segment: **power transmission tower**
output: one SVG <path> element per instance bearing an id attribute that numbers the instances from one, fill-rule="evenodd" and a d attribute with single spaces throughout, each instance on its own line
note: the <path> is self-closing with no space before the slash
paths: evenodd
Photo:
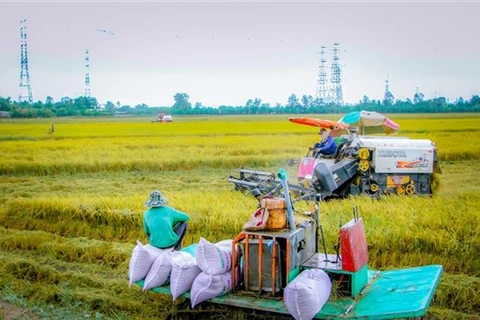
<path id="1" fill-rule="evenodd" d="M 327 72 L 325 54 L 326 47 L 325 46 L 321 46 L 320 57 L 320 62 L 318 80 L 317 92 L 316 97 L 324 103 L 328 102 L 329 98 L 328 96 L 327 77 Z"/>
<path id="2" fill-rule="evenodd" d="M 86 71 L 85 76 L 85 97 L 90 97 L 91 92 L 90 91 L 90 76 L 89 72 L 90 62 L 89 53 L 89 49 L 85 49 L 85 67 Z"/>
<path id="3" fill-rule="evenodd" d="M 383 101 L 386 103 L 393 104 L 394 100 L 394 96 L 393 95 L 389 90 L 389 84 L 388 75 L 385 81 L 385 90 L 384 97 Z"/>
<path id="4" fill-rule="evenodd" d="M 343 105 L 343 94 L 341 80 L 341 71 L 342 73 L 339 54 L 340 49 L 339 48 L 340 43 L 335 42 L 332 50 L 333 56 L 332 54 L 331 75 L 331 85 L 332 83 L 331 92 L 331 101 L 337 105 Z"/>
<path id="5" fill-rule="evenodd" d="M 28 67 L 27 41 L 26 27 L 26 19 L 20 21 L 20 28 L 21 50 L 21 55 L 20 60 L 21 66 L 19 88 L 20 86 L 20 92 L 18 98 L 19 103 L 26 101 L 30 103 L 33 103 L 32 89 L 31 89 L 29 72 Z"/>

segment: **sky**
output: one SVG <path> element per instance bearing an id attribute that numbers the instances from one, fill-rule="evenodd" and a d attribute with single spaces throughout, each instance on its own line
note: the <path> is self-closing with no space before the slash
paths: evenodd
<path id="1" fill-rule="evenodd" d="M 331 63 L 331 50 L 335 41 L 339 41 L 344 102 L 357 103 L 365 95 L 372 99 L 383 99 L 386 77 L 396 99 L 412 99 L 417 87 L 428 98 L 443 96 L 452 101 L 461 96 L 468 99 L 480 91 L 480 50 L 478 14 L 480 2 L 359 2 L 230 2 L 43 2 L 0 2 L 0 96 L 18 99 L 20 74 L 20 21 L 27 18 L 27 30 L 30 82 L 35 102 L 51 95 L 56 101 L 65 96 L 77 97 L 85 93 L 85 48 L 90 50 L 90 94 L 104 104 L 107 100 L 133 106 L 142 103 L 152 106 L 172 106 L 176 92 L 187 92 L 192 103 L 200 102 L 205 106 L 244 105 L 248 99 L 260 98 L 264 102 L 285 104 L 291 94 L 316 96 L 321 46 L 327 46 L 327 64 Z"/>

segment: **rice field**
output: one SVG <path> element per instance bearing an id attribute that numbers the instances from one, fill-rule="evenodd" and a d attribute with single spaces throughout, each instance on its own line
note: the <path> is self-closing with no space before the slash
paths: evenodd
<path id="1" fill-rule="evenodd" d="M 317 129 L 288 123 L 286 115 L 239 117 L 177 117 L 173 123 L 152 123 L 150 118 L 0 120 L 0 300 L 28 311 L 29 316 L 52 319 L 145 319 L 188 318 L 190 312 L 180 301 L 172 304 L 171 298 L 150 292 L 144 293 L 137 287 L 129 288 L 126 278 L 129 258 L 137 239 L 146 242 L 141 226 L 144 203 L 152 189 L 162 189 L 172 206 L 189 214 L 191 219 L 183 245 L 197 242 L 202 237 L 214 241 L 233 238 L 257 206 L 255 199 L 232 190 L 227 178 L 242 167 L 274 172 L 285 165 L 289 159 L 301 157 L 318 138 Z M 442 170 L 439 189 L 432 198 L 391 196 L 376 200 L 359 197 L 322 204 L 322 221 L 331 250 L 336 242 L 338 224 L 350 220 L 352 206 L 357 205 L 365 221 L 371 268 L 385 269 L 441 263 L 446 269 L 427 316 L 440 319 L 480 319 L 480 182 L 480 114 L 434 114 L 430 115 L 390 115 L 401 127 L 400 136 L 431 139 L 438 147 Z M 197 318 L 246 319 L 239 311 L 216 306 L 206 306 L 194 311 Z M 47 131 L 53 121 L 56 130 L 52 135 Z M 322 116 L 327 119 L 336 120 L 336 115 Z"/>

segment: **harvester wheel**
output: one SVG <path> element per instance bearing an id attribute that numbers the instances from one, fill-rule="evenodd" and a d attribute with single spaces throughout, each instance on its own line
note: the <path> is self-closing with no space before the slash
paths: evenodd
<path id="1" fill-rule="evenodd" d="M 416 192 L 415 187 L 416 186 L 412 183 L 408 184 L 405 188 L 405 193 L 408 195 L 412 195 Z"/>
<path id="2" fill-rule="evenodd" d="M 379 190 L 379 186 L 377 184 L 373 183 L 370 185 L 370 190 L 373 192 L 377 192 Z"/>
<path id="3" fill-rule="evenodd" d="M 363 160 L 367 160 L 368 159 L 370 155 L 370 151 L 366 148 L 361 148 L 358 153 L 359 158 Z"/>
<path id="4" fill-rule="evenodd" d="M 405 193 L 405 187 L 401 186 L 398 186 L 397 189 L 397 194 L 400 195 L 404 195 Z"/>
<path id="5" fill-rule="evenodd" d="M 359 167 L 360 171 L 365 172 L 369 169 L 370 166 L 368 161 L 366 160 L 361 160 L 359 164 Z"/>

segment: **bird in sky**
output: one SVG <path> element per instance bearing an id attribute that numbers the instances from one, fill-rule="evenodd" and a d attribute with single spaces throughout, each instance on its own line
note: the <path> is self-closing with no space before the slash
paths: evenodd
<path id="1" fill-rule="evenodd" d="M 100 32 L 102 32 L 107 34 L 109 35 L 113 35 L 111 36 L 115 35 L 115 33 L 109 30 L 102 29 L 98 29 L 95 31 Z"/>

